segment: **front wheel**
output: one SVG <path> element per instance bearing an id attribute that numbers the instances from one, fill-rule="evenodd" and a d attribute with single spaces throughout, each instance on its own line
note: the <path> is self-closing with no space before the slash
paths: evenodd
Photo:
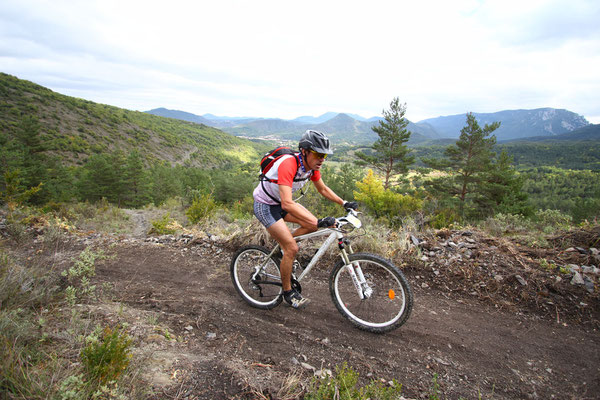
<path id="1" fill-rule="evenodd" d="M 397 328 L 404 324 L 409 317 L 413 307 L 413 295 L 408 282 L 400 270 L 390 262 L 379 256 L 367 253 L 357 253 L 348 255 L 352 265 L 345 265 L 341 259 L 335 266 L 330 276 L 329 283 L 330 293 L 338 311 L 360 329 L 376 333 L 388 332 Z M 364 278 L 362 284 L 354 280 L 352 276 L 360 276 L 359 270 Z M 354 270 L 354 274 L 350 271 L 350 267 Z"/>
<path id="2" fill-rule="evenodd" d="M 233 257 L 230 267 L 230 271 L 233 284 L 240 296 L 249 304 L 254 307 L 262 309 L 270 309 L 275 307 L 281 303 L 282 299 L 282 288 L 279 270 L 280 260 L 274 256 L 267 258 L 270 252 L 267 248 L 256 245 L 248 245 L 239 249 Z"/>

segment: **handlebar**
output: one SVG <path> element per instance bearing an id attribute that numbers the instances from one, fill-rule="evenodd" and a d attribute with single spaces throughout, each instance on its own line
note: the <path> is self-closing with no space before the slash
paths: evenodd
<path id="1" fill-rule="evenodd" d="M 337 228 L 341 229 L 343 227 L 347 225 L 351 225 L 353 230 L 359 228 L 363 225 L 357 215 L 362 213 L 352 209 L 347 209 L 348 214 L 346 216 L 342 217 L 336 219 L 337 223 Z"/>

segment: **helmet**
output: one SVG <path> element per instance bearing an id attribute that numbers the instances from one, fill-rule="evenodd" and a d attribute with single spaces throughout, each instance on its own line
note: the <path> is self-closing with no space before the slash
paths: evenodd
<path id="1" fill-rule="evenodd" d="M 312 150 L 319 153 L 328 154 L 334 154 L 330 147 L 330 142 L 326 135 L 319 131 L 311 130 L 307 130 L 302 136 L 299 144 L 299 148 L 302 149 Z"/>

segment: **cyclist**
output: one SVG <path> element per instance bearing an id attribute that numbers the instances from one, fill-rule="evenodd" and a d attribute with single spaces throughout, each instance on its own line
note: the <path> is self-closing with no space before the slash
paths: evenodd
<path id="1" fill-rule="evenodd" d="M 308 130 L 302 135 L 299 145 L 299 152 L 293 155 L 289 154 L 279 157 L 267 172 L 253 192 L 254 202 L 254 212 L 259 221 L 265 226 L 268 232 L 279 244 L 283 253 L 280 265 L 280 270 L 284 299 L 292 308 L 301 309 L 310 302 L 291 286 L 292 265 L 299 248 L 293 237 L 316 231 L 320 227 L 329 227 L 335 225 L 335 219 L 331 217 L 318 219 L 303 206 L 292 199 L 292 194 L 303 187 L 310 179 L 319 193 L 326 198 L 347 208 L 357 208 L 357 204 L 353 202 L 347 202 L 333 192 L 322 180 L 320 170 L 327 156 L 333 153 L 330 146 L 330 141 L 324 133 L 313 130 Z M 301 225 L 294 232 L 290 231 L 285 222 L 295 223 Z"/>

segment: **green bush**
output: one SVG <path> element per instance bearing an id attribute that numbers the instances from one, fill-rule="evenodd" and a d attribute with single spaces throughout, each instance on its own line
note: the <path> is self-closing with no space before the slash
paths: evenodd
<path id="1" fill-rule="evenodd" d="M 160 235 L 165 235 L 172 234 L 176 233 L 176 232 L 179 227 L 176 221 L 170 217 L 170 213 L 166 213 L 164 216 L 156 220 L 150 221 L 153 227 L 150 231 L 150 233 Z"/>
<path id="2" fill-rule="evenodd" d="M 499 213 L 492 217 L 488 217 L 481 225 L 483 229 L 495 236 L 502 236 L 506 234 L 525 233 L 531 229 L 532 227 L 531 221 L 520 215 L 516 214 L 505 214 Z"/>
<path id="3" fill-rule="evenodd" d="M 120 329 L 106 327 L 102 332 L 98 332 L 98 330 L 86 338 L 87 345 L 83 349 L 81 353 L 81 358 L 87 375 L 90 380 L 101 385 L 117 380 L 119 377 L 127 368 L 131 359 L 131 355 L 130 348 L 133 340 L 124 332 Z"/>
<path id="4" fill-rule="evenodd" d="M 385 217 L 392 225 L 396 226 L 400 225 L 402 217 L 412 214 L 422 209 L 423 201 L 413 196 L 406 194 L 405 195 L 385 189 L 383 183 L 374 175 L 372 170 L 369 170 L 367 176 L 360 182 L 355 183 L 359 190 L 354 192 L 354 198 L 363 204 L 378 217 Z"/>
<path id="5" fill-rule="evenodd" d="M 447 228 L 460 221 L 461 219 L 459 215 L 455 209 L 445 208 L 436 212 L 432 218 L 429 223 L 432 228 L 438 229 Z"/>
<path id="6" fill-rule="evenodd" d="M 186 212 L 186 215 L 191 223 L 195 224 L 209 217 L 214 214 L 218 207 L 216 202 L 211 194 L 204 194 L 198 197 L 195 197 L 191 205 Z"/>
<path id="7" fill-rule="evenodd" d="M 546 233 L 551 233 L 555 230 L 560 229 L 566 229 L 571 225 L 572 221 L 572 217 L 569 215 L 558 210 L 547 209 L 545 210 L 539 210 L 535 213 L 534 218 L 539 228 Z"/>
<path id="8" fill-rule="evenodd" d="M 227 215 L 227 221 L 231 223 L 235 223 L 237 221 L 250 219 L 254 217 L 253 210 L 253 198 L 249 196 L 249 197 L 243 199 L 232 204 L 227 208 L 221 208 Z"/>
<path id="9" fill-rule="evenodd" d="M 341 366 L 336 366 L 335 376 L 327 376 L 323 378 L 314 378 L 307 393 L 304 398 L 307 400 L 331 400 L 335 399 L 344 400 L 364 400 L 368 399 L 375 400 L 387 400 L 400 399 L 402 386 L 394 380 L 390 386 L 384 386 L 381 382 L 373 381 L 363 388 L 358 387 L 358 380 L 359 374 L 345 363 Z"/>
<path id="10" fill-rule="evenodd" d="M 103 251 L 93 252 L 91 248 L 87 247 L 80 254 L 77 259 L 74 259 L 74 263 L 69 269 L 62 272 L 62 276 L 66 277 L 69 285 L 66 289 L 66 299 L 69 304 L 74 304 L 78 300 L 82 300 L 83 298 L 93 296 L 95 291 L 95 285 L 91 285 L 91 278 L 95 276 L 95 263 L 97 259 L 105 258 Z"/>

